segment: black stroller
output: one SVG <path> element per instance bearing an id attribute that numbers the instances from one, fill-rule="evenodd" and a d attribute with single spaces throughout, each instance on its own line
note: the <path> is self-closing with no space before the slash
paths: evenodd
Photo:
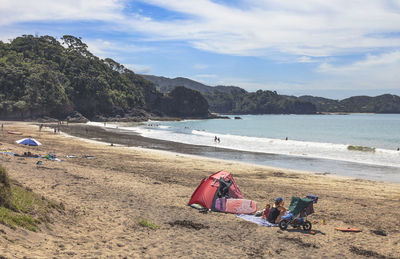
<path id="1" fill-rule="evenodd" d="M 290 224 L 293 228 L 298 228 L 302 227 L 306 231 L 310 231 L 312 228 L 312 223 L 307 220 L 307 216 L 314 213 L 313 204 L 317 203 L 318 197 L 313 195 L 310 195 L 305 198 L 292 197 L 290 205 L 287 214 L 282 217 L 279 223 L 280 230 L 286 230 Z"/>

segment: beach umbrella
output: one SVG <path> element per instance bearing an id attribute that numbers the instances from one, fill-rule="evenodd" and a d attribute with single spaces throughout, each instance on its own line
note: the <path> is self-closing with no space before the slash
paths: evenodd
<path id="1" fill-rule="evenodd" d="M 34 139 L 28 138 L 24 138 L 26 139 L 23 139 L 16 141 L 16 143 L 26 145 L 32 146 L 36 146 L 43 145 L 40 142 Z"/>

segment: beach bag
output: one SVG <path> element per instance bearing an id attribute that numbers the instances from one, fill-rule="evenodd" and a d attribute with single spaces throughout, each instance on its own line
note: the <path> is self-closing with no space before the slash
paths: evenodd
<path id="1" fill-rule="evenodd" d="M 226 200 L 228 200 L 224 197 L 222 198 L 220 198 L 216 199 L 215 206 L 215 208 L 216 210 L 221 212 L 225 212 L 226 208 Z"/>

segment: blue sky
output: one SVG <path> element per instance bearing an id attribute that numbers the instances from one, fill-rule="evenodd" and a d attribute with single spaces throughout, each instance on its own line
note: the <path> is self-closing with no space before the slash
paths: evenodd
<path id="1" fill-rule="evenodd" d="M 102 58 L 111 57 L 137 73 L 151 74 L 168 77 L 187 77 L 211 85 L 234 85 L 242 87 L 249 91 L 262 90 L 275 90 L 279 93 L 297 95 L 310 94 L 339 99 L 354 95 L 376 95 L 384 93 L 400 94 L 400 0 L 304 0 L 300 1 L 278 0 L 125 0 L 34 0 L 0 0 L 0 39 L 5 42 L 22 34 L 50 35 L 57 37 L 67 34 L 81 37 L 89 46 L 89 50 Z"/>

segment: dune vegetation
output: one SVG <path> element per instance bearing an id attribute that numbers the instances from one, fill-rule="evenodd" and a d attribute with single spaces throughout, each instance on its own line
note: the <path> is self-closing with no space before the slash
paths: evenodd
<path id="1" fill-rule="evenodd" d="M 50 212 L 54 209 L 63 210 L 63 205 L 51 202 L 20 185 L 19 183 L 10 179 L 5 169 L 0 166 L 0 223 L 14 229 L 17 227 L 21 227 L 33 231 L 37 231 L 40 224 L 44 223 L 47 227 L 50 220 Z"/>

